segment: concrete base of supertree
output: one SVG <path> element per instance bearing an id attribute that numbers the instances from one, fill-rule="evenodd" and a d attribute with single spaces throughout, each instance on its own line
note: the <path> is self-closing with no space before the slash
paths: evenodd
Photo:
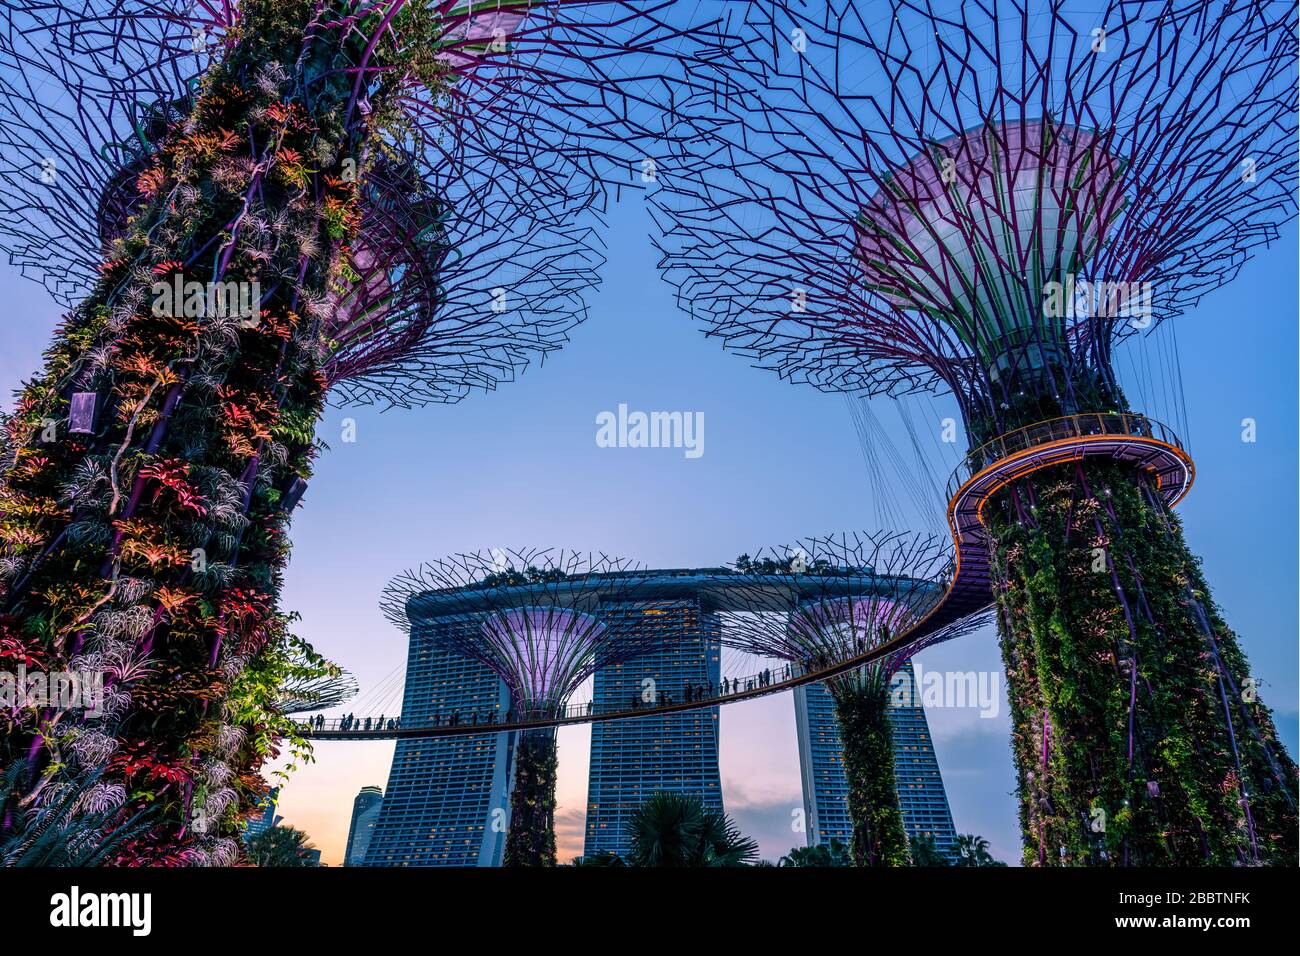
<path id="1" fill-rule="evenodd" d="M 554 867 L 557 862 L 555 830 L 556 783 L 558 762 L 557 743 L 554 729 L 522 731 L 515 757 L 515 778 L 511 798 L 511 814 L 503 862 L 506 867 Z"/>
<path id="2" fill-rule="evenodd" d="M 1237 640 L 1212 601 L 1198 561 L 1186 547 L 1179 523 L 1144 475 L 1124 464 L 1089 459 L 1056 466 L 1014 483 L 990 503 L 985 519 L 993 544 L 993 569 L 1001 643 L 1008 679 L 1026 865 L 1178 866 L 1294 863 L 1297 848 L 1296 767 L 1279 742 L 1270 713 L 1260 701 Z"/>
<path id="3" fill-rule="evenodd" d="M 872 867 L 909 866 L 910 857 L 896 785 L 892 731 L 889 716 L 888 682 L 881 675 L 858 672 L 830 682 L 842 742 L 844 765 L 848 786 L 848 809 L 852 825 L 851 852 L 854 865 Z"/>

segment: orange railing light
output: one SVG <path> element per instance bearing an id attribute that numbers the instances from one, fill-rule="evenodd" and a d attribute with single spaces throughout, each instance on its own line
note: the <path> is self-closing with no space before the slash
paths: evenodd
<path id="1" fill-rule="evenodd" d="M 962 485 L 985 468 L 1011 455 L 1052 441 L 1094 435 L 1130 435 L 1154 438 L 1183 451 L 1183 446 L 1175 434 L 1163 424 L 1142 414 L 1129 412 L 1091 412 L 1059 417 L 1020 427 L 982 444 L 969 452 L 950 478 L 947 488 L 949 501 L 953 498 Z"/>

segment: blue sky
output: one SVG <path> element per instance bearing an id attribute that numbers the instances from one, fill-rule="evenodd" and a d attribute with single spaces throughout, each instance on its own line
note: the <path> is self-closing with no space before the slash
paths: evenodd
<path id="1" fill-rule="evenodd" d="M 405 637 L 383 620 L 377 595 L 392 574 L 421 561 L 461 550 L 530 545 L 600 549 L 661 567 L 713 565 L 798 536 L 871 528 L 874 511 L 860 448 L 843 398 L 788 385 L 728 354 L 693 328 L 657 277 L 640 195 L 632 194 L 613 211 L 605 283 L 569 346 L 497 393 L 476 395 L 459 405 L 413 411 L 329 410 L 319 432 L 330 446 L 295 520 L 284 607 L 302 612 L 301 634 L 356 674 L 363 688 L 375 685 L 405 660 Z M 1297 240 L 1293 224 L 1280 242 L 1248 264 L 1237 279 L 1177 322 L 1197 483 L 1179 510 L 1220 604 L 1238 632 L 1292 754 L 1297 743 L 1297 486 Z M 791 830 L 791 811 L 801 805 L 791 699 L 784 695 L 724 708 L 720 724 L 725 807 L 771 859 L 803 840 Z M 1019 849 L 1004 702 L 996 718 L 984 719 L 973 709 L 935 709 L 929 717 L 957 828 L 989 837 L 996 856 L 1016 861 Z M 386 784 L 391 743 L 322 743 L 315 764 L 298 773 L 282 797 L 283 816 L 310 834 L 331 864 L 340 861 L 353 796 L 363 784 Z M 0 297 L 10 304 L 0 328 L 0 387 L 8 394 L 34 370 L 59 312 L 39 287 L 0 265 Z M 598 448 L 596 416 L 624 402 L 632 409 L 704 412 L 705 454 L 690 460 L 678 449 Z M 560 731 L 559 826 L 562 858 L 580 852 L 589 728 Z M 919 659 L 926 670 L 1001 671 L 991 631 L 928 650 Z M 357 442 L 339 441 L 344 417 L 356 418 Z M 1241 441 L 1241 420 L 1256 419 L 1258 441 Z"/>

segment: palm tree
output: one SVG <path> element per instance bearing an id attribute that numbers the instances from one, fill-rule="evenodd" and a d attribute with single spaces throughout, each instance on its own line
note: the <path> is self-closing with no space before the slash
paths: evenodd
<path id="1" fill-rule="evenodd" d="M 955 846 L 957 855 L 954 865 L 961 867 L 1001 867 L 1007 865 L 993 858 L 988 851 L 989 845 L 988 841 L 984 838 L 975 834 L 962 834 L 957 837 Z"/>
<path id="2" fill-rule="evenodd" d="M 585 867 L 627 867 L 626 862 L 616 854 L 608 852 L 585 857 L 575 857 L 572 862 L 572 866 Z"/>
<path id="3" fill-rule="evenodd" d="M 669 792 L 655 793 L 639 807 L 627 827 L 632 844 L 629 863 L 638 867 L 718 867 L 752 865 L 758 859 L 758 844 L 742 834 L 731 820 L 720 810 L 709 808 L 696 796 Z"/>
<path id="4" fill-rule="evenodd" d="M 31 810 L 10 810 L 9 832 L 0 841 L 0 867 L 87 867 L 104 865 L 133 840 L 144 835 L 155 812 L 150 809 L 129 813 L 121 807 L 126 795 L 121 788 L 102 782 L 97 771 L 79 776 L 71 783 L 46 793 L 48 799 Z M 23 766 L 17 763 L 9 768 L 0 784 L 0 805 L 7 805 L 15 793 Z"/>
<path id="5" fill-rule="evenodd" d="M 925 834 L 918 834 L 910 843 L 912 865 L 916 867 L 945 867 L 951 865 L 950 860 L 937 847 L 932 837 Z"/>
<path id="6" fill-rule="evenodd" d="M 777 865 L 783 867 L 848 867 L 853 865 L 852 857 L 847 847 L 836 838 L 832 838 L 828 844 L 792 848 L 788 854 L 780 858 Z"/>
<path id="7" fill-rule="evenodd" d="M 308 851 L 316 849 L 310 844 L 305 833 L 292 827 L 275 825 L 259 834 L 248 844 L 248 856 L 258 867 L 309 867 L 317 865 L 312 859 Z"/>

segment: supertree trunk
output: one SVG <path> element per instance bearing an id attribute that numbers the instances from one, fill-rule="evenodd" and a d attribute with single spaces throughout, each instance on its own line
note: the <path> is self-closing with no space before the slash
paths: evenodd
<path id="1" fill-rule="evenodd" d="M 522 731 L 515 757 L 516 763 L 515 779 L 511 799 L 511 813 L 503 864 L 508 867 L 554 867 L 558 861 L 554 826 L 557 770 L 557 744 L 554 729 Z"/>
<path id="2" fill-rule="evenodd" d="M 106 672 L 107 708 L 99 720 L 51 710 L 5 736 L 3 762 L 26 761 L 30 799 L 59 767 L 107 768 L 107 785 L 162 814 L 148 842 L 133 845 L 121 862 L 224 862 L 233 857 L 238 808 L 259 785 L 248 730 L 230 719 L 229 690 L 276 633 L 275 605 L 288 552 L 286 533 L 294 483 L 308 478 L 325 394 L 314 309 L 325 300 L 358 219 L 355 183 L 342 173 L 344 159 L 363 156 L 367 131 L 351 102 L 354 79 L 340 64 L 365 59 L 365 38 L 349 25 L 324 23 L 325 8 L 308 0 L 242 3 L 243 27 L 204 81 L 190 115 L 175 123 L 135 185 L 150 201 L 102 266 L 100 284 L 61 327 L 41 375 L 26 387 L 6 430 L 13 464 L 0 488 L 3 654 L 38 661 L 44 668 Z M 98 413 L 88 434 L 69 431 L 72 394 L 93 394 Z M 211 289 L 226 282 L 241 297 L 238 311 L 227 297 L 214 311 Z M 3 825 L 11 825 L 18 807 L 8 806 Z"/>
<path id="3" fill-rule="evenodd" d="M 915 647 L 895 648 L 892 636 L 912 627 L 940 600 L 951 564 L 947 543 L 931 535 L 889 531 L 868 534 L 853 532 L 798 539 L 791 544 L 764 548 L 736 559 L 737 580 L 730 599 L 736 612 L 723 629 L 723 644 L 757 656 L 784 660 L 806 672 L 859 656 L 868 649 L 886 648 L 882 658 L 824 681 L 835 703 L 848 791 L 848 811 L 852 825 L 851 854 L 857 866 L 909 866 L 910 856 L 897 787 L 890 713 L 896 678 Z M 953 638 L 980 626 L 982 614 L 953 619 L 930 634 L 935 642 Z M 775 615 L 768 590 L 776 583 L 791 603 Z"/>
<path id="4" fill-rule="evenodd" d="M 1027 863 L 1071 865 L 1216 865 L 1293 863 L 1297 852 L 1296 769 L 1278 741 L 1269 711 L 1259 700 L 1244 657 L 1211 599 L 1197 559 L 1187 549 L 1179 523 L 1142 474 L 1123 464 L 1090 460 L 1055 466 L 1016 483 L 992 502 L 986 517 L 994 547 L 1003 652 L 1008 676 Z"/>
<path id="5" fill-rule="evenodd" d="M 1082 824 L 1078 815 L 1070 807 L 1062 780 L 1061 759 L 1051 718 L 1039 688 L 1037 663 L 1033 642 L 1010 627 L 1006 621 L 1023 617 L 1024 591 L 1004 586 L 999 589 L 997 627 L 1008 686 L 1013 757 L 1017 778 L 1016 790 L 1022 834 L 1026 835 L 1023 862 L 1029 866 L 1059 865 L 1059 854 L 1047 855 L 1047 847 L 1059 847 L 1065 842 L 1057 831 L 1063 827 L 1068 831 L 1077 830 Z M 1007 570 L 994 564 L 994 578 L 1001 581 L 1007 580 Z M 995 552 L 995 562 L 1003 557 L 1002 552 Z"/>
<path id="6" fill-rule="evenodd" d="M 494 549 L 490 552 L 456 554 L 403 573 L 387 586 L 382 605 L 389 620 L 403 628 L 453 615 L 461 625 L 437 628 L 436 642 L 445 649 L 480 662 L 496 673 L 508 688 L 511 714 L 547 718 L 561 717 L 572 693 L 599 668 L 633 659 L 653 647 L 658 631 L 651 629 L 609 641 L 601 614 L 581 610 L 631 601 L 648 579 L 632 561 L 559 549 Z M 550 867 L 556 865 L 555 814 L 557 744 L 553 727 L 521 731 L 514 755 L 515 768 L 504 862 L 508 867 Z"/>
<path id="7" fill-rule="evenodd" d="M 829 682 L 841 735 L 844 764 L 848 787 L 848 809 L 852 825 L 851 852 L 855 866 L 875 867 L 908 866 L 910 859 L 897 790 L 887 682 L 881 677 L 860 673 Z"/>

